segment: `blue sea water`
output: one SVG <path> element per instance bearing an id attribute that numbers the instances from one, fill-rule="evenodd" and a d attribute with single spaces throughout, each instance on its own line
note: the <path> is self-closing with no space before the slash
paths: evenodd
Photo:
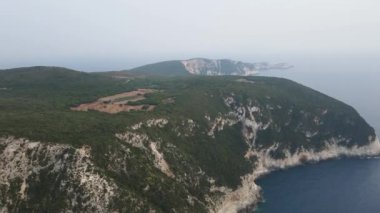
<path id="1" fill-rule="evenodd" d="M 364 213 L 375 213 L 380 212 L 380 158 L 367 158 L 365 159 L 349 159 L 333 160 L 301 166 L 271 173 L 256 181 L 262 188 L 265 201 L 259 205 L 258 212 L 281 213 L 349 213 L 353 212 Z M 380 135 L 380 73 L 376 66 L 371 66 L 368 70 L 355 68 L 355 66 L 339 67 L 315 65 L 301 66 L 290 70 L 269 72 L 263 75 L 288 78 L 338 99 L 354 107 Z"/>
<path id="2" fill-rule="evenodd" d="M 380 159 L 343 159 L 327 161 L 312 165 L 306 165 L 272 173 L 258 180 L 257 184 L 262 186 L 265 202 L 260 205 L 257 212 L 300 213 L 349 213 L 353 212 L 364 213 L 376 213 L 380 212 Z"/>

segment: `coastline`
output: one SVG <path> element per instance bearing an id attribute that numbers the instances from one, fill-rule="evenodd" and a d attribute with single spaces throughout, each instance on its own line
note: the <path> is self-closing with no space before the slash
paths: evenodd
<path id="1" fill-rule="evenodd" d="M 380 155 L 380 142 L 377 137 L 367 145 L 358 147 L 357 145 L 350 148 L 339 146 L 333 143 L 327 144 L 327 148 L 319 152 L 317 152 L 306 150 L 301 150 L 293 155 L 287 154 L 285 159 L 274 159 L 270 157 L 269 153 L 271 149 L 254 153 L 258 158 L 258 160 L 255 166 L 256 168 L 252 173 L 242 177 L 241 187 L 225 195 L 220 205 L 216 207 L 216 212 L 220 213 L 239 212 L 245 210 L 254 210 L 263 199 L 261 187 L 255 183 L 256 180 L 274 171 L 285 169 L 305 164 L 305 163 L 318 162 L 326 160 L 338 159 L 342 157 L 367 157 Z M 271 148 L 274 149 L 275 145 Z"/>

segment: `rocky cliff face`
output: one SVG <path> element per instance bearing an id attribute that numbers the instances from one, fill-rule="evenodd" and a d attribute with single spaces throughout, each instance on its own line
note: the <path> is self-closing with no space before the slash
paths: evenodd
<path id="1" fill-rule="evenodd" d="M 46 143 L 34 142 L 24 139 L 18 139 L 11 137 L 6 138 L 0 138 L 1 155 L 0 156 L 0 182 L 1 196 L 0 198 L 1 212 L 20 212 L 30 209 L 47 209 L 51 211 L 58 209 L 61 211 L 69 211 L 73 212 L 79 210 L 86 211 L 108 212 L 112 199 L 118 196 L 117 189 L 117 185 L 107 177 L 100 174 L 92 160 L 91 149 L 85 146 L 80 148 L 76 148 L 66 145 Z M 41 201 L 39 196 L 43 196 Z"/>
<path id="2" fill-rule="evenodd" d="M 276 64 L 272 65 L 267 63 L 247 63 L 225 59 L 221 60 L 215 60 L 198 58 L 194 59 L 185 60 L 181 61 L 181 62 L 190 74 L 201 75 L 206 75 L 210 76 L 217 75 L 236 75 L 245 76 L 256 75 L 261 71 L 277 69 L 287 69 L 292 67 L 284 63 Z"/>

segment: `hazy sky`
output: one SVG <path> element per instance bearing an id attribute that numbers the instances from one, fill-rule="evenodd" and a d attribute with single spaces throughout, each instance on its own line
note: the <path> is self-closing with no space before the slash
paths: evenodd
<path id="1" fill-rule="evenodd" d="M 128 68 L 150 62 L 172 59 L 182 59 L 194 57 L 229 58 L 241 60 L 274 61 L 285 61 L 292 57 L 335 57 L 349 55 L 354 57 L 357 55 L 380 58 L 380 0 L 374 0 L 106 0 L 0 0 L 0 68 L 36 65 L 54 65 L 86 70 L 119 69 Z"/>

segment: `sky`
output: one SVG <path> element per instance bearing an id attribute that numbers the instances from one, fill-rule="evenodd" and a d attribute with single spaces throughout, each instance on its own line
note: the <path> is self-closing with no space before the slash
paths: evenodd
<path id="1" fill-rule="evenodd" d="M 304 59 L 326 58 L 330 60 L 336 58 L 351 61 L 359 58 L 380 61 L 380 0 L 190 0 L 55 0 L 0 0 L 0 69 L 15 67 L 39 65 L 62 66 L 87 71 L 120 70 L 158 61 L 199 57 L 216 58 L 227 58 L 249 62 L 267 61 L 272 62 L 291 62 Z"/>

